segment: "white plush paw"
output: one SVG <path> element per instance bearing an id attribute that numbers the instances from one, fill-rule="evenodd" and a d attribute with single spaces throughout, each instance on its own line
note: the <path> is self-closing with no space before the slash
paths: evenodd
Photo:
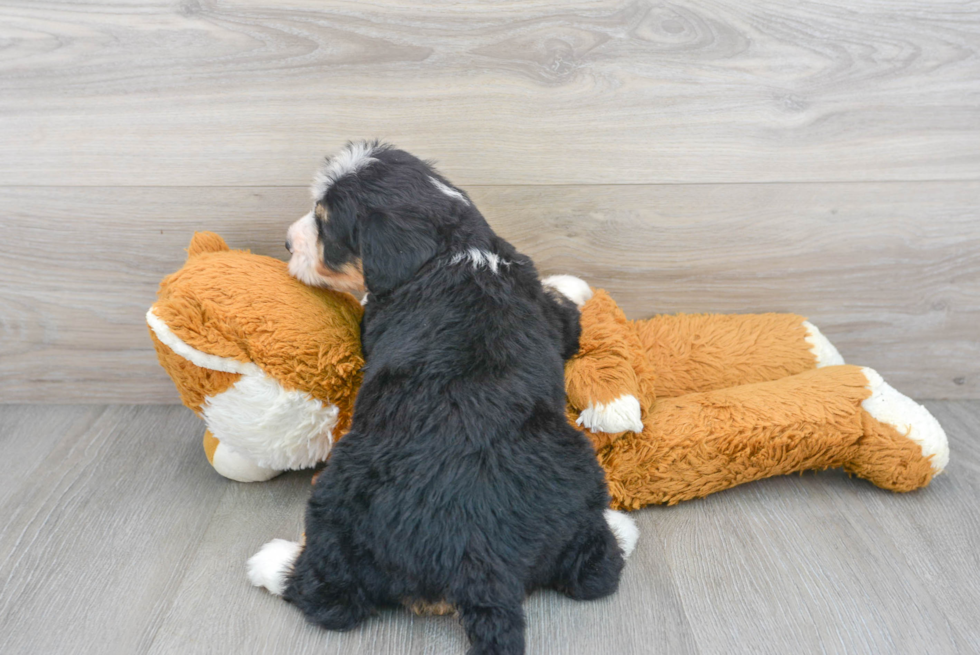
<path id="1" fill-rule="evenodd" d="M 612 531 L 623 554 L 624 558 L 628 558 L 635 548 L 639 535 L 639 531 L 634 520 L 622 512 L 608 509 L 604 511 L 604 518 Z"/>
<path id="2" fill-rule="evenodd" d="M 843 365 L 845 361 L 836 348 L 820 331 L 816 326 L 808 321 L 804 321 L 802 324 L 806 329 L 807 333 L 805 337 L 806 342 L 811 346 L 810 351 L 816 358 L 816 368 L 838 365 Z"/>
<path id="3" fill-rule="evenodd" d="M 948 464 L 949 452 L 946 434 L 938 422 L 926 408 L 893 388 L 874 370 L 866 367 L 861 368 L 868 380 L 867 387 L 873 394 L 862 402 L 862 407 L 878 421 L 892 425 L 900 432 L 919 445 L 924 456 L 932 456 L 931 463 L 933 469 L 938 475 Z"/>
<path id="4" fill-rule="evenodd" d="M 219 474 L 229 479 L 241 482 L 255 482 L 266 481 L 280 474 L 280 470 L 258 466 L 255 462 L 240 454 L 223 443 L 219 443 L 213 455 L 212 465 Z"/>
<path id="5" fill-rule="evenodd" d="M 542 285 L 553 289 L 576 304 L 580 309 L 593 296 L 593 292 L 587 283 L 583 280 L 577 277 L 569 275 L 552 275 L 542 280 Z"/>
<path id="6" fill-rule="evenodd" d="M 247 572 L 248 578 L 252 585 L 265 588 L 274 595 L 281 596 L 285 590 L 287 577 L 292 570 L 294 564 L 302 550 L 302 546 L 298 543 L 281 539 L 274 539 L 266 544 L 254 555 L 247 561 Z"/>
<path id="7" fill-rule="evenodd" d="M 593 432 L 618 433 L 626 431 L 643 432 L 643 427 L 640 404 L 637 398 L 632 395 L 624 395 L 607 404 L 599 403 L 590 403 L 580 414 L 576 423 Z"/>

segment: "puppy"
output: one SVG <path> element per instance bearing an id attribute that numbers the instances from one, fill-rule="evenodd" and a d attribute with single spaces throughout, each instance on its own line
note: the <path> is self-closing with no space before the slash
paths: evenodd
<path id="1" fill-rule="evenodd" d="M 582 281 L 564 276 L 553 283 L 565 292 L 542 286 L 532 261 L 495 234 L 467 196 L 420 159 L 384 143 L 352 143 L 325 163 L 312 188 L 316 207 L 289 229 L 290 272 L 305 283 L 346 291 L 368 291 L 361 337 L 366 366 L 349 433 L 337 443 L 314 488 L 306 513 L 305 546 L 276 539 L 250 560 L 250 578 L 297 605 L 313 623 L 335 630 L 351 629 L 380 606 L 448 603 L 456 608 L 475 653 L 524 653 L 523 598 L 535 587 L 553 587 L 576 599 L 594 599 L 613 593 L 637 533 L 630 519 L 609 510 L 604 476 L 588 439 L 566 422 L 563 361 L 578 351 L 579 314 L 571 295 L 583 302 L 590 290 Z"/>

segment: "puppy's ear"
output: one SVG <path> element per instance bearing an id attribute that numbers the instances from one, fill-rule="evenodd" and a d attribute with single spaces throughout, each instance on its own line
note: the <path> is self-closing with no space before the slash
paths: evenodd
<path id="1" fill-rule="evenodd" d="M 413 277 L 418 270 L 436 254 L 438 247 L 435 226 L 423 217 L 408 217 L 374 210 L 358 226 L 358 239 L 366 288 L 373 294 L 386 293 Z"/>

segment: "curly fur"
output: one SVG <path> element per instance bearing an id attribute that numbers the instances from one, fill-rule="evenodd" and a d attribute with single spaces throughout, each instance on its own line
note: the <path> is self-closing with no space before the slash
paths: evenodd
<path id="1" fill-rule="evenodd" d="M 353 144 L 347 148 L 372 162 L 333 180 L 318 202 L 325 209 L 317 227 L 325 266 L 334 269 L 361 260 L 369 297 L 362 325 L 362 345 L 366 363 L 350 432 L 338 444 L 316 484 L 306 514 L 306 544 L 288 578 L 283 597 L 297 605 L 311 621 L 331 629 L 349 629 L 381 606 L 445 601 L 455 606 L 472 644 L 471 653 L 522 653 L 524 648 L 522 600 L 535 587 L 553 587 L 577 599 L 599 598 L 616 590 L 624 555 L 603 514 L 610 502 L 603 475 L 588 439 L 566 422 L 562 361 L 578 351 L 579 317 L 574 303 L 544 291 L 532 261 L 496 235 L 469 200 L 425 162 L 385 144 Z"/>

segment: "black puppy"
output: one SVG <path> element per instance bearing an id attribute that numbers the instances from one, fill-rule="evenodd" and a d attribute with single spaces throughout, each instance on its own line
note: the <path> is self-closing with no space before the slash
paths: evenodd
<path id="1" fill-rule="evenodd" d="M 542 285 L 532 261 L 495 234 L 468 197 L 420 159 L 383 143 L 353 143 L 326 163 L 314 185 L 315 209 L 289 229 L 290 271 L 306 283 L 350 291 L 366 287 L 368 294 L 362 326 L 362 345 L 366 363 L 350 431 L 336 445 L 316 484 L 307 509 L 305 546 L 276 539 L 248 563 L 251 580 L 297 604 L 311 621 L 337 631 L 352 628 L 379 607 L 397 604 L 448 602 L 456 607 L 472 645 L 471 653 L 524 653 L 522 600 L 535 587 L 553 587 L 576 599 L 593 599 L 615 592 L 626 552 L 637 536 L 629 518 L 607 510 L 609 500 L 603 474 L 589 440 L 566 422 L 563 361 L 577 352 L 580 327 L 577 306 L 564 295 Z M 569 296 L 589 292 L 584 282 L 566 276 L 559 284 Z"/>

